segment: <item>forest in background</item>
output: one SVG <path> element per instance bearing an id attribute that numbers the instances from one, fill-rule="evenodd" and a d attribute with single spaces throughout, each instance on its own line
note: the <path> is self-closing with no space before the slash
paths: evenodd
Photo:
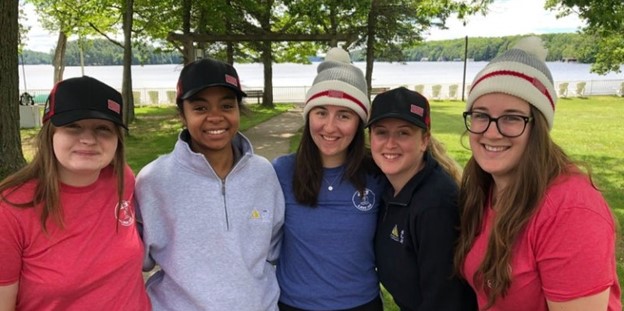
<path id="1" fill-rule="evenodd" d="M 591 63 L 595 62 L 596 45 L 592 38 L 576 33 L 561 33 L 559 34 L 546 34 L 540 35 L 549 51 L 547 61 L 556 61 L 571 59 L 581 63 Z M 403 61 L 452 61 L 463 60 L 465 49 L 465 38 L 458 39 L 421 42 L 414 46 L 406 48 L 403 52 L 404 57 Z M 102 39 L 86 40 L 82 43 L 84 64 L 90 66 L 123 65 L 123 49 L 107 40 Z M 475 61 L 488 61 L 506 50 L 522 36 L 490 37 L 469 37 L 467 57 Z M 166 64 L 181 64 L 183 60 L 182 55 L 177 51 L 170 51 L 155 47 L 139 47 L 133 51 L 133 65 Z M 53 51 L 48 53 L 24 50 L 20 58 L 20 63 L 32 65 L 52 63 Z M 65 59 L 65 66 L 80 66 L 80 45 L 78 41 L 68 41 Z M 351 51 L 353 61 L 365 61 L 365 50 Z M 390 61 L 381 57 L 377 57 L 376 61 Z M 315 55 L 310 55 L 311 59 Z"/>

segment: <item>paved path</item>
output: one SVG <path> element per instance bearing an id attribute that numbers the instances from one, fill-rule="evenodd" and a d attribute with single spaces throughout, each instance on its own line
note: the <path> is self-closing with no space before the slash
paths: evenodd
<path id="1" fill-rule="evenodd" d="M 304 124 L 301 107 L 298 106 L 243 132 L 243 133 L 251 142 L 254 148 L 255 153 L 265 157 L 271 162 L 275 157 L 289 153 L 290 143 L 291 138 Z"/>

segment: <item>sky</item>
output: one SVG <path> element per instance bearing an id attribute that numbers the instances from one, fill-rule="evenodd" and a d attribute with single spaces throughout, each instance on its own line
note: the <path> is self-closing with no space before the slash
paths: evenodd
<path id="1" fill-rule="evenodd" d="M 438 29 L 432 29 L 429 34 L 425 37 L 427 41 L 443 40 L 461 38 L 466 36 L 473 37 L 497 37 L 513 35 L 557 33 L 569 33 L 578 31 L 584 24 L 577 16 L 568 16 L 560 19 L 556 18 L 557 13 L 543 8 L 545 0 L 496 0 L 489 7 L 489 13 L 485 16 L 478 15 L 470 17 L 466 26 L 460 21 L 455 18 L 450 18 L 446 24 L 448 29 L 444 30 Z M 49 52 L 56 44 L 57 34 L 46 31 L 39 24 L 36 13 L 31 4 L 26 4 L 24 8 L 26 17 L 25 24 L 30 27 L 26 44 L 26 49 L 44 52 Z"/>

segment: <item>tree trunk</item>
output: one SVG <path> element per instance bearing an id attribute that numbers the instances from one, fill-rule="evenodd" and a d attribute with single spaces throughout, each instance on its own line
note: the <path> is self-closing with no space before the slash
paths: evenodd
<path id="1" fill-rule="evenodd" d="M 67 41 L 67 37 L 64 32 L 60 31 L 59 30 L 59 34 L 53 60 L 54 72 L 53 82 L 55 84 L 63 79 L 64 70 L 65 66 L 64 62 L 64 58 L 66 50 Z"/>
<path id="2" fill-rule="evenodd" d="M 264 90 L 263 97 L 262 106 L 266 108 L 274 108 L 273 98 L 272 75 L 272 58 L 271 41 L 267 41 L 262 43 L 262 49 L 261 56 L 263 64 L 264 70 Z"/>
<path id="3" fill-rule="evenodd" d="M 0 180 L 19 169 L 26 163 L 24 159 L 21 147 L 19 126 L 19 91 L 18 58 L 18 1 L 0 1 L 0 28 L 3 34 L 0 46 L 0 156 Z"/>
<path id="4" fill-rule="evenodd" d="M 132 77 L 131 73 L 132 57 L 132 37 L 133 15 L 134 0 L 125 0 L 124 3 L 125 7 L 123 11 L 123 22 L 124 42 L 123 65 L 122 94 L 124 103 L 123 108 L 123 122 L 127 125 L 134 120 L 134 100 L 132 90 Z"/>
<path id="5" fill-rule="evenodd" d="M 234 50 L 233 43 L 231 42 L 226 42 L 226 60 L 228 64 L 233 65 L 234 61 Z M 230 34 L 233 32 L 232 29 L 232 24 L 230 14 L 226 14 L 225 19 L 225 30 L 226 34 Z M 230 0 L 226 0 L 226 4 L 227 6 L 231 6 L 231 2 Z"/>
<path id="6" fill-rule="evenodd" d="M 266 108 L 274 108 L 273 98 L 272 75 L 272 62 L 273 60 L 271 47 L 273 42 L 268 40 L 261 42 L 260 41 L 261 55 L 264 71 L 264 88 L 262 106 Z M 273 0 L 269 0 L 265 2 L 259 19 L 261 28 L 263 29 L 265 33 L 271 33 L 271 25 L 272 7 L 274 2 Z"/>
<path id="7" fill-rule="evenodd" d="M 371 7 L 368 16 L 367 30 L 366 67 L 366 80 L 368 87 L 368 94 L 370 99 L 370 95 L 372 86 L 372 77 L 374 62 L 374 53 L 376 26 L 378 2 L 377 0 L 372 0 Z"/>
<path id="8" fill-rule="evenodd" d="M 182 24 L 183 22 L 182 28 L 183 34 L 188 35 L 191 30 L 191 20 L 192 0 L 183 0 L 182 3 Z M 183 50 L 182 52 L 185 65 L 191 62 L 195 61 L 196 55 L 195 57 L 195 52 L 192 39 L 187 39 L 183 41 L 182 40 Z"/>

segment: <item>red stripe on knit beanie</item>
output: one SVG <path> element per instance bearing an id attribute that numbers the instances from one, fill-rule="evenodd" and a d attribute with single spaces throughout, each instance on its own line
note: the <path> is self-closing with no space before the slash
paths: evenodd
<path id="1" fill-rule="evenodd" d="M 546 87 L 540 80 L 536 78 L 519 72 L 508 70 L 497 70 L 499 71 L 494 71 L 486 74 L 481 77 L 476 81 L 474 83 L 470 90 L 471 93 L 475 87 L 482 81 L 488 78 L 491 78 L 497 76 L 512 76 L 520 78 L 525 80 L 530 83 L 535 87 L 543 94 L 546 96 L 550 103 L 552 109 L 555 110 L 555 104 L 553 99 L 551 95 L 548 91 Z"/>
<path id="2" fill-rule="evenodd" d="M 345 99 L 349 100 L 353 102 L 357 105 L 364 111 L 366 115 L 368 115 L 368 111 L 363 103 L 353 96 L 345 92 L 337 90 L 326 90 L 315 94 L 308 99 L 305 104 L 307 105 L 309 102 L 317 98 L 325 96 L 333 98 L 338 98 Z"/>

